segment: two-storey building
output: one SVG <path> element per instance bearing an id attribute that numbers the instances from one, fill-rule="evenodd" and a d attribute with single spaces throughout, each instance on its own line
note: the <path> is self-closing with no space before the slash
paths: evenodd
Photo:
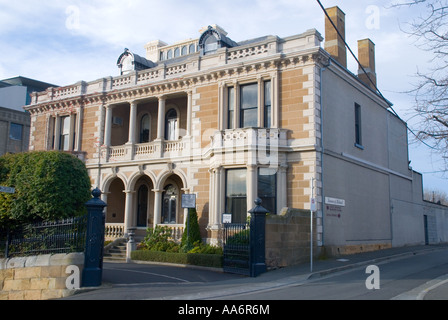
<path id="1" fill-rule="evenodd" d="M 62 150 L 76 154 L 85 161 L 94 187 L 100 187 L 106 206 L 107 237 L 122 237 L 130 227 L 137 227 L 137 234 L 143 235 L 146 228 L 162 224 L 170 226 L 180 234 L 187 214 L 181 203 L 182 194 L 194 194 L 202 235 L 212 243 L 218 242 L 223 213 L 231 213 L 233 222 L 244 222 L 256 198 L 260 197 L 271 214 L 282 214 L 289 208 L 310 209 L 310 197 L 317 200 L 316 229 L 317 244 L 335 248 L 350 248 L 359 246 L 386 247 L 393 245 L 393 216 L 405 201 L 413 202 L 418 191 L 418 178 L 408 165 L 406 125 L 388 109 L 392 105 L 376 91 L 374 44 L 368 39 L 359 41 L 359 58 L 363 66 L 359 76 L 348 71 L 345 45 L 334 29 L 327 18 L 325 46 L 321 34 L 315 29 L 288 37 L 267 36 L 240 42 L 234 42 L 221 27 L 215 25 L 202 29 L 200 37 L 169 45 L 160 40 L 149 42 L 145 47 L 148 55 L 144 58 L 126 49 L 119 57 L 117 64 L 120 75 L 48 90 L 33 94 L 31 106 L 25 108 L 31 113 L 30 146 L 32 150 Z M 338 29 L 344 33 L 344 14 L 338 7 L 326 9 Z M 416 236 L 399 242 L 420 242 Z"/>

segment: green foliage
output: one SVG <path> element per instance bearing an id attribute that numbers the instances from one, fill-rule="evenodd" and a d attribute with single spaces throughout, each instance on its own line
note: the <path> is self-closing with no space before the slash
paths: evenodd
<path id="1" fill-rule="evenodd" d="M 226 244 L 233 245 L 249 245 L 250 243 L 250 229 L 245 229 L 233 235 L 228 238 Z"/>
<path id="2" fill-rule="evenodd" d="M 186 222 L 184 231 L 181 242 L 181 246 L 186 253 L 194 247 L 193 243 L 200 242 L 202 241 L 198 220 L 197 212 L 195 208 L 189 208 L 188 211 L 188 217 Z"/>
<path id="3" fill-rule="evenodd" d="M 172 233 L 171 229 L 166 226 L 161 226 L 157 225 L 154 229 L 150 228 L 147 229 L 147 233 L 141 244 L 144 249 L 152 251 L 175 252 L 179 251 L 180 246 L 173 241 L 170 240 Z"/>
<path id="4" fill-rule="evenodd" d="M 168 252 L 173 253 L 184 253 L 207 254 L 215 254 L 222 255 L 222 248 L 209 245 L 210 244 L 204 244 L 202 240 L 198 240 L 190 244 L 188 249 L 186 245 L 178 244 L 171 240 L 171 235 L 172 233 L 170 228 L 166 226 L 156 226 L 154 229 L 150 228 L 147 229 L 147 233 L 145 237 L 139 246 L 140 249 L 148 251 Z"/>
<path id="5" fill-rule="evenodd" d="M 193 244 L 193 248 L 192 249 L 188 251 L 188 253 L 205 254 L 216 254 L 221 255 L 224 253 L 223 252 L 222 248 L 218 246 L 213 246 L 208 244 L 204 244 L 202 241 L 198 241 Z"/>
<path id="6" fill-rule="evenodd" d="M 31 152 L 15 154 L 8 154 L 0 157 L 0 185 L 14 187 L 16 191 L 14 194 L 0 193 L 0 223 L 14 225 L 37 221 L 49 221 L 78 216 L 86 213 L 85 203 L 91 198 L 91 183 L 85 165 L 76 157 L 67 153 L 54 151 L 47 152 Z"/>
<path id="7" fill-rule="evenodd" d="M 188 253 L 178 253 L 166 252 L 143 250 L 137 250 L 131 252 L 131 259 L 135 260 L 146 261 L 152 261 L 182 264 L 194 265 L 210 267 L 218 268 L 222 268 L 222 255 L 218 254 L 210 254 Z"/>

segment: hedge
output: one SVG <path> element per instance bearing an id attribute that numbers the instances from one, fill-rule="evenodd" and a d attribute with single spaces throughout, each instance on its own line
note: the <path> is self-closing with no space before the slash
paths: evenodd
<path id="1" fill-rule="evenodd" d="M 222 255 L 214 254 L 181 253 L 163 252 L 159 251 L 141 250 L 131 251 L 131 260 L 149 261 L 162 262 L 180 264 L 194 265 L 201 266 L 218 268 L 222 268 Z"/>

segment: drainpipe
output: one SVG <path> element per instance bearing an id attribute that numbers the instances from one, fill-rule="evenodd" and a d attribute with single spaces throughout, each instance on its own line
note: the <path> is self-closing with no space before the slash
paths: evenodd
<path id="1" fill-rule="evenodd" d="M 323 135 L 324 137 L 323 128 L 323 115 L 324 117 L 323 108 L 322 98 L 323 92 L 323 79 L 322 77 L 323 73 L 331 64 L 332 59 L 330 57 L 328 64 L 320 68 L 320 83 L 319 87 L 320 93 L 319 99 L 320 107 L 320 117 L 321 121 L 320 125 L 321 137 L 320 136 L 321 144 L 320 152 L 321 160 L 321 195 L 322 199 L 321 200 L 322 206 L 321 210 L 322 214 L 321 222 L 322 232 L 322 247 L 324 244 L 324 215 L 325 198 L 324 185 L 324 144 Z"/>

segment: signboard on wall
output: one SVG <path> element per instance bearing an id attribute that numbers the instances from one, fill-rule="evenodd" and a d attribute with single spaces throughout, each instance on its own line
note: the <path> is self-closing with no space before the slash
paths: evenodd
<path id="1" fill-rule="evenodd" d="M 230 213 L 223 213 L 222 216 L 222 223 L 232 223 L 232 214 Z"/>
<path id="2" fill-rule="evenodd" d="M 196 194 L 182 194 L 182 208 L 196 208 Z"/>
<path id="3" fill-rule="evenodd" d="M 345 205 L 345 201 L 344 199 L 340 199 L 328 197 L 325 197 L 325 204 L 337 206 L 341 206 L 344 207 Z"/>

